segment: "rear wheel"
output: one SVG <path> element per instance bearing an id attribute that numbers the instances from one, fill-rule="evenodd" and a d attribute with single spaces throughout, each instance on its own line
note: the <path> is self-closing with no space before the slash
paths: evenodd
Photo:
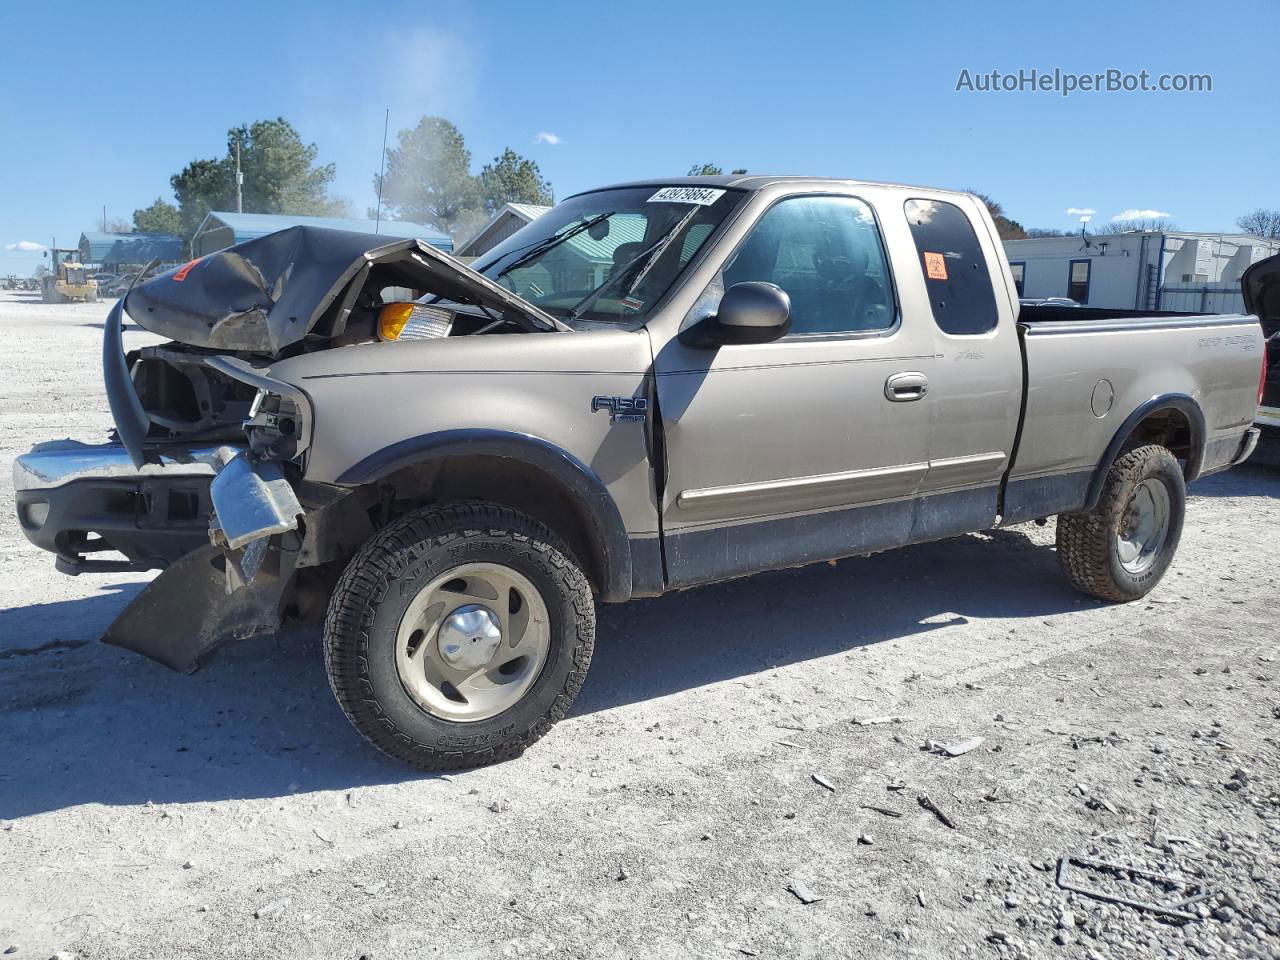
<path id="1" fill-rule="evenodd" d="M 594 644 L 594 603 L 587 580 L 566 548 L 545 526 L 514 510 L 488 504 L 464 503 L 413 512 L 384 529 L 355 555 L 335 588 L 325 625 L 326 664 L 332 689 L 352 724 L 388 756 L 425 769 L 450 769 L 493 762 L 519 754 L 566 714 L 585 677 Z"/>
<path id="2" fill-rule="evenodd" d="M 1119 458 L 1109 472 L 1097 505 L 1092 510 L 1060 515 L 1057 527 L 1058 558 L 1074 587 L 1102 599 L 1123 602 L 1141 598 L 1157 585 L 1172 561 L 1180 539 L 1185 512 L 1185 485 L 1180 464 L 1166 448 L 1152 444 L 1134 450 Z"/>

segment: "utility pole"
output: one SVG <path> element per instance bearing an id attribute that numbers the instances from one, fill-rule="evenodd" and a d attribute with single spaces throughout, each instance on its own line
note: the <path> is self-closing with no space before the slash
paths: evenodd
<path id="1" fill-rule="evenodd" d="M 103 205 L 102 227 L 103 233 L 107 232 L 107 223 L 106 204 Z"/>
<path id="2" fill-rule="evenodd" d="M 387 108 L 384 117 L 384 133 L 382 141 L 382 149 L 380 157 L 380 170 L 378 182 L 377 205 L 375 223 L 375 234 L 379 233 L 383 181 L 385 174 L 386 144 L 389 119 L 389 108 Z"/>
<path id="3" fill-rule="evenodd" d="M 235 156 L 236 168 L 235 172 L 236 188 L 236 213 L 243 213 L 242 193 L 243 177 L 241 169 L 241 134 L 237 131 L 235 145 Z"/>

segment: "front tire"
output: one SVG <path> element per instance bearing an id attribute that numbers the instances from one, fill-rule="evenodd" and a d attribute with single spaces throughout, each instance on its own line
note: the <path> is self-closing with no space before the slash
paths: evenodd
<path id="1" fill-rule="evenodd" d="M 481 765 L 517 756 L 567 713 L 586 675 L 594 644 L 595 610 L 589 584 L 567 547 L 542 524 L 517 511 L 485 503 L 463 503 L 414 511 L 385 528 L 360 549 L 341 576 L 329 606 L 324 635 L 326 666 L 331 686 L 342 709 L 358 731 L 384 754 L 424 770 L 444 770 Z"/>
<path id="2" fill-rule="evenodd" d="M 1122 455 L 1110 469 L 1098 502 L 1092 510 L 1060 515 L 1057 526 L 1057 546 L 1059 561 L 1075 588 L 1104 600 L 1126 602 L 1142 598 L 1158 584 L 1171 563 L 1180 539 L 1185 513 L 1185 484 L 1180 464 L 1166 448 L 1151 444 Z"/>

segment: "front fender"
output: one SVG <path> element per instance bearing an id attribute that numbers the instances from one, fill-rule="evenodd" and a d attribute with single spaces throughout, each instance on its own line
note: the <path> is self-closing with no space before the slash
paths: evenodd
<path id="1" fill-rule="evenodd" d="M 531 435 L 499 430 L 474 428 L 449 430 L 404 439 L 374 452 L 349 468 L 337 478 L 338 485 L 359 486 L 373 483 L 403 468 L 461 456 L 492 456 L 519 461 L 541 470 L 560 486 L 581 509 L 587 520 L 601 575 L 601 598 L 607 601 L 621 601 L 631 598 L 633 582 L 632 559 L 629 539 L 617 505 L 599 476 L 572 454 L 550 442 Z"/>

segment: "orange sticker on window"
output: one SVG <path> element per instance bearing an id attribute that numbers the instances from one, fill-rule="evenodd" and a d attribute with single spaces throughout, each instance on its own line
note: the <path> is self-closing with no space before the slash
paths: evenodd
<path id="1" fill-rule="evenodd" d="M 199 263 L 201 258 L 197 258 L 190 261 L 176 271 L 171 279 L 177 282 L 183 282 L 187 276 L 197 263 Z"/>
<path id="2" fill-rule="evenodd" d="M 944 254 L 933 252 L 924 252 L 923 254 L 927 275 L 929 279 L 940 280 L 947 280 L 947 272 Z"/>

